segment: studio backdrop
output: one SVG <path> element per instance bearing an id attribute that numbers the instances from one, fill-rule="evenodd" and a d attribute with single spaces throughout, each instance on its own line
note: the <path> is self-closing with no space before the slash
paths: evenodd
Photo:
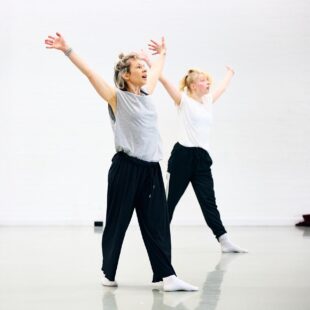
<path id="1" fill-rule="evenodd" d="M 109 82 L 113 84 L 113 68 L 119 53 L 146 49 L 149 39 L 159 40 L 164 34 L 168 49 L 164 73 L 176 86 L 189 67 L 208 71 L 213 76 L 215 88 L 225 74 L 225 65 L 231 65 L 236 73 L 227 91 L 214 106 L 215 123 L 212 129 L 211 153 L 217 201 L 225 225 L 291 225 L 298 221 L 303 213 L 310 213 L 310 90 L 309 86 L 310 66 L 310 2 L 305 0 L 291 1 L 281 0 L 166 1 L 162 0 L 104 1 L 69 1 L 3 0 L 0 6 L 0 35 L 1 39 L 0 60 L 0 225 L 92 224 L 94 220 L 104 220 L 106 207 L 107 175 L 114 151 L 114 141 L 106 104 L 97 94 L 88 81 L 60 51 L 44 49 L 44 37 L 60 32 L 80 56 Z M 161 163 L 164 177 L 170 152 L 177 138 L 177 110 L 160 84 L 154 94 L 165 157 Z M 190 185 L 176 211 L 173 224 L 202 224 L 204 219 L 193 191 Z"/>

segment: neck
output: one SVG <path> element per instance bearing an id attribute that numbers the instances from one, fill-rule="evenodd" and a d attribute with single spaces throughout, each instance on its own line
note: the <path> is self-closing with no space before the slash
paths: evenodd
<path id="1" fill-rule="evenodd" d="M 140 86 L 136 86 L 131 84 L 128 84 L 128 87 L 127 91 L 133 93 L 137 95 L 140 95 L 141 93 L 141 88 Z"/>
<path id="2" fill-rule="evenodd" d="M 202 102 L 202 97 L 204 96 L 201 96 L 195 93 L 189 93 L 191 92 L 188 93 L 189 97 L 190 97 L 195 100 L 199 102 Z"/>

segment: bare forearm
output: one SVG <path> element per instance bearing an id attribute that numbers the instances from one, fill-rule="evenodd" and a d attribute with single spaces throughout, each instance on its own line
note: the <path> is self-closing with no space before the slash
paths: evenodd
<path id="1" fill-rule="evenodd" d="M 234 71 L 231 67 L 227 66 L 227 71 L 225 76 L 221 83 L 220 83 L 215 91 L 214 90 L 213 97 L 213 102 L 217 101 L 220 96 L 224 93 L 228 86 L 231 80 L 234 75 L 235 72 Z"/>
<path id="2" fill-rule="evenodd" d="M 101 97 L 113 106 L 114 105 L 115 93 L 114 89 L 108 85 L 102 77 L 91 69 L 86 63 L 77 53 L 72 50 L 68 56 L 68 57 L 73 64 L 85 75 Z"/>
<path id="3" fill-rule="evenodd" d="M 158 55 L 159 55 L 157 59 L 152 65 L 150 70 L 149 79 L 147 84 L 147 88 L 150 93 L 152 93 L 155 88 L 155 87 L 162 72 L 165 61 L 166 51 L 166 50 L 165 40 L 163 36 L 160 43 L 153 41 L 152 39 L 148 45 L 149 46 L 149 50 L 153 51 L 153 55 L 157 54 Z"/>
<path id="4" fill-rule="evenodd" d="M 166 90 L 175 103 L 175 104 L 179 105 L 181 101 L 181 93 L 175 86 L 171 84 L 169 80 L 167 80 L 161 73 L 159 80 Z"/>
<path id="5" fill-rule="evenodd" d="M 154 62 L 152 64 L 149 75 L 149 81 L 147 87 L 149 92 L 152 93 L 158 81 L 163 70 L 164 65 L 165 61 L 165 56 L 166 54 L 164 50 L 159 56 L 157 60 Z"/>
<path id="6" fill-rule="evenodd" d="M 94 73 L 84 60 L 73 50 L 72 51 L 68 56 L 68 57 L 73 64 L 89 79 L 94 75 Z M 65 52 L 70 48 L 67 48 L 64 52 Z"/>
<path id="7" fill-rule="evenodd" d="M 56 49 L 63 52 L 70 60 L 89 80 L 100 96 L 112 106 L 112 108 L 115 108 L 116 102 L 115 96 L 116 94 L 114 88 L 109 86 L 99 75 L 92 70 L 90 68 L 78 55 L 70 46 L 65 40 L 63 36 L 60 33 L 56 32 L 56 36 L 48 36 L 45 40 L 46 48 L 51 49 Z"/>
<path id="8" fill-rule="evenodd" d="M 234 75 L 234 71 L 230 70 L 227 70 L 227 72 L 224 78 L 220 84 L 219 84 L 218 88 L 220 88 L 224 90 L 227 88 L 231 80 Z"/>

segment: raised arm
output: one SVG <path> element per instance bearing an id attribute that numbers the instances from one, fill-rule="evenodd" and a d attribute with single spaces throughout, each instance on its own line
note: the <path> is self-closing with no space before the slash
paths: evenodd
<path id="1" fill-rule="evenodd" d="M 159 80 L 166 90 L 177 106 L 178 105 L 179 105 L 181 101 L 181 92 L 168 80 L 161 74 L 159 78 Z M 152 64 L 150 59 L 147 53 L 143 50 L 142 49 L 139 53 L 138 51 L 139 58 L 143 60 L 147 65 L 150 69 L 152 66 Z"/>
<path id="2" fill-rule="evenodd" d="M 57 32 L 56 37 L 50 36 L 45 40 L 46 48 L 51 49 L 56 49 L 61 51 L 65 53 L 74 65 L 86 76 L 97 92 L 112 108 L 115 113 L 116 101 L 116 93 L 115 88 L 111 87 L 106 81 L 89 67 L 78 55 L 78 54 L 71 49 L 61 34 Z"/>
<path id="3" fill-rule="evenodd" d="M 176 105 L 180 105 L 181 101 L 182 94 L 181 93 L 173 84 L 162 75 L 161 74 L 159 81 L 160 79 L 160 81 L 170 96 L 173 100 Z"/>
<path id="4" fill-rule="evenodd" d="M 153 62 L 151 67 L 149 71 L 149 76 L 146 84 L 146 88 L 149 94 L 153 93 L 163 69 L 164 63 L 165 62 L 166 50 L 165 41 L 163 37 L 162 40 L 160 44 L 152 40 L 151 41 L 148 48 L 154 52 L 153 54 L 158 54 L 158 58 Z"/>
<path id="5" fill-rule="evenodd" d="M 213 102 L 214 102 L 223 94 L 230 82 L 230 81 L 234 75 L 235 72 L 234 71 L 230 66 L 226 66 L 227 71 L 225 76 L 221 83 L 220 83 L 218 87 L 213 93 Z"/>

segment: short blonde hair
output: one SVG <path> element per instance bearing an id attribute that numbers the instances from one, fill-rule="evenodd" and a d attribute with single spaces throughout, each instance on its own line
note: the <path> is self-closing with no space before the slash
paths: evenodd
<path id="1" fill-rule="evenodd" d="M 205 72 L 195 69 L 189 69 L 186 75 L 181 79 L 179 88 L 180 88 L 181 91 L 187 90 L 190 91 L 190 85 L 195 82 L 197 78 L 201 75 L 204 75 L 211 85 L 213 81 L 211 76 L 209 73 Z"/>
<path id="2" fill-rule="evenodd" d="M 131 60 L 135 60 L 139 59 L 139 57 L 137 53 L 132 52 L 132 53 L 125 55 L 123 53 L 119 55 L 119 60 L 115 66 L 114 69 L 114 82 L 117 88 L 121 89 L 122 90 L 127 90 L 128 86 L 126 82 L 123 77 L 124 72 L 125 73 L 130 73 L 130 68 Z"/>

